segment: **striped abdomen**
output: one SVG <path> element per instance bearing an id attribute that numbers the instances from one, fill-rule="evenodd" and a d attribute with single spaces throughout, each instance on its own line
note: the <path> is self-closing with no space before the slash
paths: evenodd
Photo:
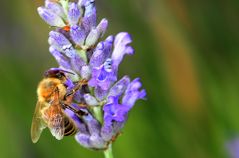
<path id="1" fill-rule="evenodd" d="M 64 132 L 64 136 L 71 136 L 76 134 L 78 130 L 72 120 L 67 117 L 65 117 L 64 121 L 65 131 Z"/>

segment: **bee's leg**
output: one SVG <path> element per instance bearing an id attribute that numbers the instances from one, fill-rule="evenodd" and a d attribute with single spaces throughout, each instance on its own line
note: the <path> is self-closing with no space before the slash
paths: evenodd
<path id="1" fill-rule="evenodd" d="M 66 104 L 62 103 L 61 104 L 63 108 L 64 109 L 68 109 L 75 113 L 76 111 L 77 113 L 77 110 L 70 106 Z"/>
<path id="2" fill-rule="evenodd" d="M 65 110 L 66 109 L 68 105 L 64 104 L 61 100 L 60 103 L 60 104 L 63 110 Z"/>
<path id="3" fill-rule="evenodd" d="M 71 106 L 68 105 L 62 102 L 60 103 L 63 109 L 68 109 L 75 113 L 78 117 L 79 116 L 87 115 L 87 113 L 82 110 L 77 110 Z"/>
<path id="4" fill-rule="evenodd" d="M 66 99 L 66 98 L 75 94 L 77 90 L 79 90 L 82 86 L 87 85 L 87 83 L 88 81 L 84 79 L 81 80 L 75 85 L 73 89 L 71 89 L 71 91 L 67 93 L 66 94 L 64 97 L 65 101 Z"/>

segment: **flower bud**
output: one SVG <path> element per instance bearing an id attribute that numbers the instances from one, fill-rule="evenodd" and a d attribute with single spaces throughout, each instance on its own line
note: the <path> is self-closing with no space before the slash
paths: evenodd
<path id="1" fill-rule="evenodd" d="M 104 19 L 101 20 L 101 21 L 96 28 L 100 33 L 100 37 L 104 37 L 103 36 L 106 31 L 108 27 L 108 20 L 104 18 Z"/>
<path id="2" fill-rule="evenodd" d="M 66 15 L 65 14 L 62 6 L 59 4 L 55 2 L 49 1 L 51 0 L 46 0 L 45 3 L 45 7 L 57 15 L 63 18 L 65 18 Z"/>
<path id="3" fill-rule="evenodd" d="M 60 16 L 59 16 L 48 9 L 47 9 L 43 7 L 38 7 L 38 9 L 37 9 L 40 16 L 45 22 L 52 26 L 59 27 L 64 27 L 65 25 L 65 24 Z"/>
<path id="4" fill-rule="evenodd" d="M 70 34 L 73 40 L 77 45 L 82 46 L 83 46 L 86 36 L 86 32 L 85 32 L 84 28 L 77 25 L 75 25 L 71 27 L 70 30 Z"/>
<path id="5" fill-rule="evenodd" d="M 63 53 L 68 57 L 71 58 L 75 56 L 76 55 L 76 51 L 73 47 L 69 40 L 62 34 L 58 32 L 54 31 L 51 31 L 49 34 L 49 39 L 48 41 L 51 46 L 55 48 L 59 51 Z"/>
<path id="6" fill-rule="evenodd" d="M 96 98 L 89 94 L 85 94 L 84 96 L 85 102 L 86 100 L 87 105 L 91 106 L 95 106 L 99 105 L 99 103 L 96 99 Z"/>
<path id="7" fill-rule="evenodd" d="M 85 46 L 89 47 L 88 48 L 95 45 L 98 40 L 100 36 L 100 32 L 96 29 L 92 29 L 87 37 L 85 42 Z"/>
<path id="8" fill-rule="evenodd" d="M 80 9 L 79 9 L 77 4 L 75 3 L 70 3 L 69 7 L 68 16 L 68 21 L 70 25 L 76 25 L 79 21 L 79 19 L 81 15 Z"/>

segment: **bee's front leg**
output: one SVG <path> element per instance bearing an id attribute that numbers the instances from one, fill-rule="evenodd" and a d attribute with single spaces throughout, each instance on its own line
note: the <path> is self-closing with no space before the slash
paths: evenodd
<path id="1" fill-rule="evenodd" d="M 82 86 L 89 84 L 88 83 L 88 81 L 84 79 L 81 80 L 75 85 L 73 89 L 70 90 L 72 91 L 67 92 L 64 97 L 64 98 L 66 101 L 69 96 L 73 96 L 76 92 L 78 90 L 82 88 Z"/>

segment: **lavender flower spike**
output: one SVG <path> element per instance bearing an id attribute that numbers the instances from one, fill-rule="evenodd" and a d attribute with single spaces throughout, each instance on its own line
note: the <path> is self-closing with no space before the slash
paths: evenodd
<path id="1" fill-rule="evenodd" d="M 45 6 L 38 8 L 38 12 L 42 19 L 54 28 L 50 32 L 48 42 L 50 46 L 49 50 L 58 63 L 59 69 L 66 74 L 62 75 L 66 78 L 63 84 L 66 89 L 66 94 L 60 102 L 63 104 L 62 109 L 65 114 L 75 125 L 77 129 L 75 135 L 75 140 L 82 146 L 89 149 L 98 150 L 104 150 L 106 158 L 112 158 L 111 145 L 116 139 L 127 121 L 128 115 L 134 106 L 137 100 L 145 99 L 146 95 L 145 89 L 142 89 L 142 84 L 139 77 L 131 81 L 129 77 L 125 76 L 118 80 L 118 72 L 119 66 L 125 55 L 134 55 L 134 50 L 131 45 L 132 39 L 129 33 L 125 32 L 118 33 L 116 36 L 111 35 L 103 39 L 108 26 L 108 20 L 104 18 L 97 22 L 97 18 L 95 0 L 65 0 L 55 1 L 45 0 Z M 53 136 L 57 131 L 52 131 Z M 52 101 L 50 98 L 49 104 L 50 106 Z M 63 137 L 56 137 L 61 139 Z"/>

